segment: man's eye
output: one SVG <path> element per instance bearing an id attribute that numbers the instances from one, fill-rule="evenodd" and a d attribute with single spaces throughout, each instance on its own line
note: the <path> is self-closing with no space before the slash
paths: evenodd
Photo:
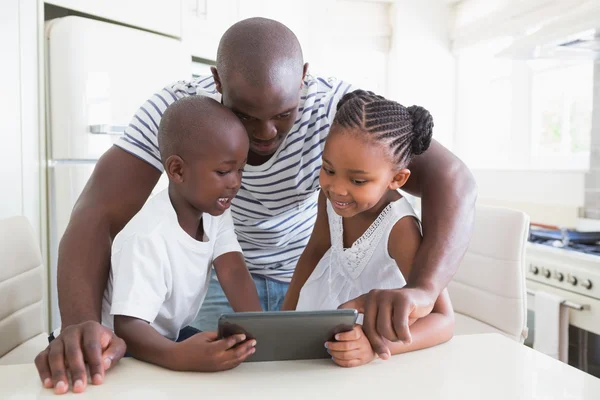
<path id="1" fill-rule="evenodd" d="M 246 115 L 240 114 L 236 114 L 239 119 L 243 121 L 249 121 L 253 118 L 251 117 Z"/>

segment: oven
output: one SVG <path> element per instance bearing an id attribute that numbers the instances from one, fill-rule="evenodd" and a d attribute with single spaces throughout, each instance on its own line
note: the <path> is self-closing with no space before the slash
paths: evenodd
<path id="1" fill-rule="evenodd" d="M 528 320 L 529 334 L 525 343 L 530 346 L 534 343 L 536 335 L 544 335 L 543 331 L 537 331 L 534 322 L 534 297 L 538 291 L 544 291 L 559 296 L 563 301 L 561 306 L 568 308 L 569 324 L 569 364 L 600 378 L 600 255 L 584 253 L 568 246 L 562 248 L 554 246 L 561 244 L 550 241 L 543 244 L 537 243 L 528 243 L 526 255 L 526 281 L 528 296 Z"/>

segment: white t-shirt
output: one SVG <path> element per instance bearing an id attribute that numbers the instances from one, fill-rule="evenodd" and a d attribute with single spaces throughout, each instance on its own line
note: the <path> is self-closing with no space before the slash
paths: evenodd
<path id="1" fill-rule="evenodd" d="M 331 243 L 331 247 L 325 254 L 301 290 L 297 306 L 297 311 L 306 311 L 336 309 L 340 305 L 374 289 L 390 289 L 403 287 L 407 283 L 396 262 L 389 253 L 388 248 L 389 237 L 396 222 L 405 217 L 411 217 L 418 219 L 410 203 L 404 197 L 387 205 L 365 232 L 354 242 L 350 248 L 343 248 L 343 228 L 342 217 L 335 213 L 329 201 L 327 201 L 327 213 L 329 224 Z"/>
<path id="2" fill-rule="evenodd" d="M 228 209 L 222 216 L 215 217 L 204 213 L 202 218 L 205 235 L 203 242 L 197 241 L 186 233 L 179 224 L 168 194 L 167 189 L 152 197 L 116 237 L 113 243 L 110 276 L 103 300 L 102 315 L 102 323 L 113 330 L 113 315 L 125 315 L 148 321 L 159 333 L 168 338 L 176 340 L 180 329 L 186 326 L 196 317 L 206 294 L 213 260 L 226 253 L 233 252 L 241 252 L 234 230 L 231 214 Z"/>
<path id="3" fill-rule="evenodd" d="M 248 268 L 252 274 L 266 276 L 271 279 L 289 282 L 295 268 L 297 261 L 309 240 L 316 218 L 322 151 L 339 101 L 344 94 L 357 89 L 348 83 L 332 78 L 328 79 L 307 75 L 303 83 L 296 121 L 284 141 L 271 159 L 259 166 L 246 165 L 242 179 L 242 186 L 232 202 L 231 210 L 239 242 L 242 248 Z M 162 172 L 157 136 L 158 127 L 163 114 L 167 107 L 182 98 L 194 95 L 208 96 L 220 102 L 222 96 L 215 90 L 215 83 L 212 76 L 205 76 L 188 81 L 180 81 L 166 87 L 150 98 L 138 111 L 116 145 L 128 152 L 142 159 Z"/>

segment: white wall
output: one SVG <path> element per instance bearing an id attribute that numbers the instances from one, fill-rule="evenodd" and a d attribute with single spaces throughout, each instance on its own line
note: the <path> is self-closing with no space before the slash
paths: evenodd
<path id="1" fill-rule="evenodd" d="M 38 27 L 37 12 L 38 2 L 34 0 L 4 0 L 0 6 L 0 54 L 4 55 L 0 68 L 0 107 L 2 114 L 0 121 L 0 191 L 0 219 L 15 215 L 25 215 L 30 220 L 39 238 L 41 233 L 40 224 L 40 151 L 38 107 Z"/>
<path id="2" fill-rule="evenodd" d="M 455 60 L 451 52 L 450 31 L 453 20 L 453 11 L 445 2 L 437 0 L 397 0 L 392 7 L 393 33 L 388 72 L 388 96 L 407 106 L 415 104 L 425 107 L 432 113 L 434 120 L 434 138 L 451 149 L 453 140 L 455 103 Z"/>

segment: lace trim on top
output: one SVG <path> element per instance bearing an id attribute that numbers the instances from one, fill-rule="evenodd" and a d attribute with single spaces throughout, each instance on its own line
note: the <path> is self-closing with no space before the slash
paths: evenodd
<path id="1" fill-rule="evenodd" d="M 354 242 L 350 248 L 344 249 L 343 242 L 343 226 L 342 217 L 336 214 L 329 202 L 327 204 L 332 243 L 332 253 L 330 259 L 330 272 L 329 276 L 333 279 L 332 269 L 340 269 L 346 273 L 353 280 L 358 278 L 368 264 L 378 244 L 382 238 L 387 228 L 392 221 L 389 217 L 392 209 L 393 203 L 388 204 L 382 211 L 366 231 Z"/>

